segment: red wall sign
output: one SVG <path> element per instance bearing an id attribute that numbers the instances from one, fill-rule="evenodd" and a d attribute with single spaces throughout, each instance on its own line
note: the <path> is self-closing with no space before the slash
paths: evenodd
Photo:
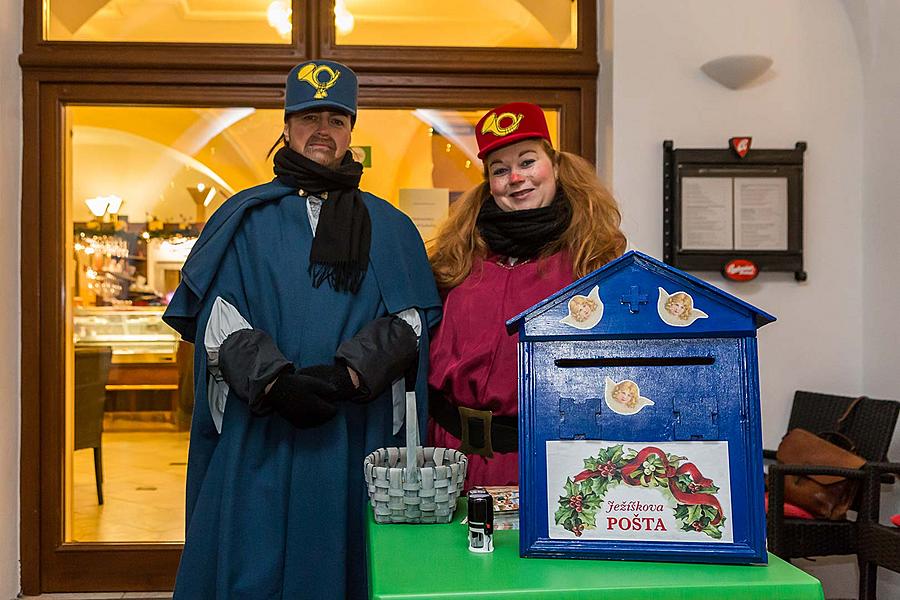
<path id="1" fill-rule="evenodd" d="M 758 266 L 750 260 L 742 259 L 734 259 L 727 263 L 723 269 L 723 275 L 727 278 L 736 281 L 749 281 L 757 277 L 759 270 Z"/>

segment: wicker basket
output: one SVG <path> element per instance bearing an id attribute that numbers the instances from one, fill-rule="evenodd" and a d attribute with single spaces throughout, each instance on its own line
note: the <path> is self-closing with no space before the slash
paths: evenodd
<path id="1" fill-rule="evenodd" d="M 364 461 L 365 477 L 376 523 L 450 523 L 465 481 L 467 466 L 467 458 L 463 453 L 450 449 L 419 446 L 415 392 L 406 392 L 406 448 L 381 448 L 368 455 Z"/>

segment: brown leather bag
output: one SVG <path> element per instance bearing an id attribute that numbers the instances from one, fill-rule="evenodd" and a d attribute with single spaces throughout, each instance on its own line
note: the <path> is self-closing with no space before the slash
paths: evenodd
<path id="1" fill-rule="evenodd" d="M 852 469 L 859 469 L 867 461 L 851 451 L 855 449 L 852 442 L 839 431 L 862 397 L 852 402 L 836 424 L 837 430 L 818 435 L 801 428 L 792 429 L 780 442 L 776 456 L 779 463 L 790 464 L 829 466 Z M 843 520 L 858 491 L 859 481 L 836 476 L 812 475 L 785 475 L 785 501 L 805 509 L 816 517 L 831 520 Z M 850 449 L 845 449 L 829 441 L 825 437 L 838 441 Z"/>

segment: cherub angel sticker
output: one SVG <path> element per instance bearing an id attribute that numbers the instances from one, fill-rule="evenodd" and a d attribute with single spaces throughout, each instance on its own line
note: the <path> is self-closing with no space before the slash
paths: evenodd
<path id="1" fill-rule="evenodd" d="M 599 296 L 599 287 L 595 285 L 587 296 L 580 295 L 576 295 L 571 298 L 568 303 L 569 312 L 567 316 L 560 320 L 560 322 L 579 329 L 585 330 L 593 328 L 602 319 L 604 307 Z"/>
<path id="2" fill-rule="evenodd" d="M 640 395 L 639 386 L 634 381 L 627 379 L 617 382 L 607 376 L 605 379 L 605 402 L 608 407 L 615 412 L 622 415 L 630 415 L 638 413 L 646 406 L 651 406 L 655 403 L 648 398 Z"/>
<path id="3" fill-rule="evenodd" d="M 657 308 L 659 316 L 666 324 L 677 327 L 685 327 L 690 325 L 698 319 L 709 318 L 705 312 L 694 307 L 693 298 L 686 292 L 682 291 L 678 291 L 672 294 L 667 293 L 665 289 L 659 287 L 659 295 Z"/>

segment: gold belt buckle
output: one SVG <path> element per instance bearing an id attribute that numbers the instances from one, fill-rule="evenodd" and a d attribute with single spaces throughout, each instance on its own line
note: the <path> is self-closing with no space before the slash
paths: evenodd
<path id="1" fill-rule="evenodd" d="M 457 406 L 461 422 L 461 438 L 462 444 L 459 450 L 466 454 L 476 454 L 488 458 L 493 456 L 491 433 L 491 423 L 492 415 L 491 411 L 479 410 L 461 406 Z M 480 420 L 483 424 L 483 435 L 484 441 L 482 446 L 478 447 L 473 446 L 470 439 L 470 429 L 469 431 L 470 420 Z"/>

